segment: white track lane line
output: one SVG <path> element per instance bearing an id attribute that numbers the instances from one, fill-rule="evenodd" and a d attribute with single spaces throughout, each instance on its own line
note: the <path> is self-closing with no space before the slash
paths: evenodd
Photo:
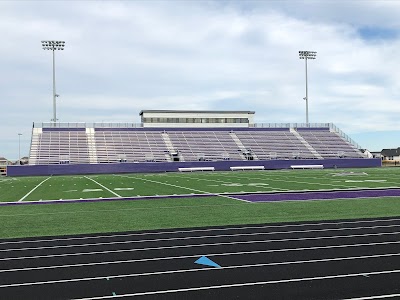
<path id="1" fill-rule="evenodd" d="M 235 269 L 240 269 L 260 267 L 265 267 L 286 265 L 290 265 L 314 263 L 319 263 L 337 261 L 345 261 L 363 259 L 368 259 L 400 256 L 400 253 L 394 253 L 392 254 L 371 255 L 335 258 L 317 259 L 307 260 L 279 262 L 255 264 L 229 266 L 217 268 L 213 267 L 206 268 L 173 270 L 152 272 L 143 273 L 139 273 L 116 275 L 110 275 L 91 277 L 87 277 L 55 280 L 31 282 L 15 283 L 0 285 L 0 288 L 43 285 L 49 284 L 62 283 L 77 282 L 110 279 L 130 278 L 135 277 L 164 275 L 188 273 L 212 271 L 219 271 Z"/>
<path id="2" fill-rule="evenodd" d="M 259 282 L 240 283 L 232 284 L 199 287 L 168 290 L 157 291 L 151 292 L 147 292 L 128 294 L 112 296 L 95 297 L 87 298 L 80 298 L 74 300 L 91 300 L 110 299 L 130 297 L 138 296 L 153 295 L 158 295 L 174 293 L 195 291 L 228 288 L 239 287 L 252 286 L 272 284 L 287 283 L 296 282 L 304 282 L 317 280 L 321 280 L 342 278 L 346 278 L 377 275 L 390 274 L 400 273 L 400 270 L 389 270 L 387 271 L 367 272 L 363 273 L 359 273 L 343 274 L 326 276 L 312 277 L 299 278 L 289 279 L 275 280 Z M 213 268 L 217 270 L 219 268 Z"/>
<path id="3" fill-rule="evenodd" d="M 345 300 L 366 300 L 381 299 L 385 299 L 397 297 L 400 297 L 400 294 L 388 294 L 386 295 L 382 295 L 370 296 L 364 297 L 352 298 L 342 299 Z"/>
<path id="4" fill-rule="evenodd" d="M 23 201 L 26 198 L 41 185 L 45 182 L 51 178 L 52 177 L 49 177 L 45 179 L 37 185 L 30 191 L 24 196 L 19 200 L 17 201 L 19 202 Z"/>
<path id="5" fill-rule="evenodd" d="M 400 232 L 395 232 L 393 233 L 385 233 L 367 234 L 363 234 L 340 236 L 331 236 L 304 238 L 297 238 L 278 240 L 260 240 L 236 242 L 207 243 L 201 244 L 193 244 L 177 246 L 167 246 L 159 247 L 139 248 L 128 249 L 110 250 L 99 251 L 85 252 L 80 252 L 60 254 L 39 255 L 35 256 L 29 256 L 21 257 L 23 256 L 5 258 L 1 258 L 0 261 L 19 260 L 29 259 L 46 258 L 62 257 L 88 255 L 106 254 L 113 253 L 131 252 L 144 251 L 154 251 L 170 249 L 191 248 L 199 247 L 220 246 L 230 245 L 247 244 L 271 243 L 276 242 L 296 241 L 313 240 L 333 239 L 349 238 L 353 238 L 377 236 L 396 235 L 400 234 Z"/>
<path id="6" fill-rule="evenodd" d="M 178 230 L 170 231 L 150 232 L 138 233 L 116 234 L 105 235 L 91 236 L 73 237 L 67 238 L 43 239 L 35 240 L 24 240 L 12 241 L 0 242 L 0 245 L 13 244 L 29 243 L 52 242 L 93 239 L 102 238 L 127 237 L 132 236 L 158 235 L 171 234 L 194 233 L 201 232 L 224 231 L 246 230 L 251 229 L 283 228 L 292 227 L 320 226 L 330 225 L 334 226 L 336 225 L 351 224 L 370 223 L 389 222 L 393 222 L 400 221 L 400 219 L 395 218 L 393 219 L 379 219 L 367 220 L 351 221 L 331 222 L 309 223 L 277 225 L 251 226 L 235 227 L 212 228 L 202 229 Z"/>
<path id="7" fill-rule="evenodd" d="M 147 179 L 136 177 L 127 176 L 121 175 L 116 175 L 116 176 L 128 178 L 141 180 L 164 185 L 175 187 L 177 188 L 189 190 L 202 193 L 205 194 L 215 194 L 216 197 L 220 196 L 221 197 L 227 198 L 233 200 L 240 201 L 248 203 L 253 203 L 253 202 L 246 200 L 242 199 L 238 199 L 233 197 L 217 193 L 212 193 L 205 191 L 190 188 L 176 185 Z"/>
<path id="8" fill-rule="evenodd" d="M 322 229 L 302 230 L 282 231 L 254 233 L 225 234 L 215 235 L 193 236 L 186 237 L 166 238 L 135 240 L 122 241 L 79 244 L 51 246 L 32 247 L 18 248 L 1 249 L 0 252 L 22 251 L 29 250 L 58 249 L 61 248 L 83 247 L 92 246 L 123 244 L 136 243 L 151 242 L 174 241 L 191 240 L 206 239 L 210 238 L 239 237 L 255 236 L 283 234 L 304 233 L 328 232 L 331 231 L 337 232 L 338 231 L 354 230 L 377 229 L 400 227 L 400 223 L 399 225 L 388 225 L 368 226 L 354 227 L 336 228 Z"/>
<path id="9" fill-rule="evenodd" d="M 200 252 L 199 254 L 179 256 L 162 257 L 152 258 L 148 258 L 114 261 L 108 261 L 85 263 L 74 264 L 58 265 L 44 266 L 10 269 L 0 270 L 0 273 L 16 272 L 21 271 L 43 270 L 50 269 L 68 268 L 77 267 L 83 267 L 103 265 L 123 264 L 128 263 L 171 260 L 178 259 L 197 258 L 205 254 Z M 358 247 L 379 246 L 386 245 L 399 244 L 400 241 L 395 241 L 393 242 L 370 243 L 362 244 L 339 245 L 329 246 L 303 247 L 301 248 L 292 248 L 268 250 L 245 251 L 239 252 L 215 253 L 207 253 L 207 257 L 229 256 L 238 255 L 248 255 L 264 253 L 275 253 L 282 252 L 301 251 L 305 251 L 327 249 L 354 248 Z"/>
<path id="10" fill-rule="evenodd" d="M 112 250 L 99 251 L 74 253 L 42 255 L 36 256 L 21 257 L 1 258 L 0 261 L 17 260 L 25 259 L 59 257 L 102 254 L 111 253 L 131 252 L 144 251 L 149 251 L 156 250 L 154 251 L 169 249 L 194 248 L 197 247 L 208 247 L 219 246 L 245 244 L 271 243 L 299 241 L 320 240 L 327 240 L 343 238 L 366 237 L 377 236 L 396 235 L 400 234 L 400 232 L 395 232 L 393 233 L 387 233 L 365 234 L 335 236 L 309 237 L 311 238 L 295 238 L 275 240 L 258 240 L 250 241 L 228 242 L 213 243 L 195 244 L 172 246 L 157 247 L 141 248 L 128 249 Z"/>
<path id="11" fill-rule="evenodd" d="M 121 196 L 108 188 L 101 184 L 95 180 L 86 176 L 83 176 L 87 179 L 92 181 L 101 187 L 105 189 L 116 196 L 122 198 L 122 196 Z"/>

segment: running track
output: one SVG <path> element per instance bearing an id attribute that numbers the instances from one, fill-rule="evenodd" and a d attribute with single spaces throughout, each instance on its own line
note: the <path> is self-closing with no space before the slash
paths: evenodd
<path id="1" fill-rule="evenodd" d="M 16 240 L 0 240 L 0 299 L 121 299 L 135 298 L 142 299 L 363 299 L 391 299 L 400 298 L 400 218 L 392 219 L 359 220 L 255 225 L 154 231 Z M 222 267 L 220 268 L 198 265 L 193 262 L 204 254 Z"/>

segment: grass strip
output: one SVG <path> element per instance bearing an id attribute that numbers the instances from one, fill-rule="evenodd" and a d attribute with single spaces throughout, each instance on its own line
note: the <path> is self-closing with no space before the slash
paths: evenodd
<path id="1" fill-rule="evenodd" d="M 265 203 L 246 203 L 219 197 L 208 197 L 204 198 L 196 198 L 125 201 L 60 204 L 1 207 L 0 212 L 1 225 L 0 230 L 0 238 L 10 238 L 98 233 L 177 228 L 267 223 L 305 221 L 390 217 L 400 216 L 400 198 L 385 198 L 312 201 Z"/>

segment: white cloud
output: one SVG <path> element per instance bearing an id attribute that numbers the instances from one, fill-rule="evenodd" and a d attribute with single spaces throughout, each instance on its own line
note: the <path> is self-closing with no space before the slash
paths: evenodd
<path id="1" fill-rule="evenodd" d="M 310 120 L 317 122 L 336 122 L 342 129 L 357 132 L 375 130 L 386 130 L 399 125 L 396 115 L 399 111 L 400 79 L 397 70 L 400 60 L 397 54 L 400 42 L 398 38 L 381 41 L 369 40 L 359 35 L 359 27 L 378 26 L 397 29 L 400 8 L 396 1 L 326 1 L 298 1 L 294 2 L 276 1 L 269 2 L 169 1 L 80 1 L 71 6 L 69 2 L 0 2 L 0 35 L 4 37 L 0 51 L 0 100 L 4 114 L 0 137 L 11 142 L 0 146 L 5 156 L 14 157 L 18 123 L 29 129 L 32 121 L 48 121 L 52 115 L 51 52 L 41 50 L 40 40 L 45 39 L 60 39 L 66 41 L 66 51 L 56 53 L 58 105 L 59 119 L 63 121 L 139 121 L 138 114 L 141 109 L 239 109 L 256 111 L 256 120 L 263 122 L 304 122 L 304 62 L 298 59 L 298 50 L 318 50 L 317 60 L 309 62 L 309 82 Z"/>

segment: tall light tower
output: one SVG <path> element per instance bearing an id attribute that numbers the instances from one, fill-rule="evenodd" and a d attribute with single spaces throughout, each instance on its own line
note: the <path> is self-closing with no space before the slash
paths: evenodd
<path id="1" fill-rule="evenodd" d="M 49 41 L 41 41 L 43 49 L 44 50 L 52 50 L 53 58 L 53 117 L 52 121 L 54 122 L 54 126 L 57 121 L 56 110 L 56 99 L 59 95 L 56 94 L 55 70 L 55 50 L 64 50 L 65 45 L 65 41 L 53 41 L 47 40 Z"/>
<path id="2" fill-rule="evenodd" d="M 317 52 L 315 51 L 299 51 L 299 58 L 305 60 L 305 65 L 306 83 L 306 94 L 305 98 L 303 98 L 306 102 L 306 123 L 308 126 L 309 122 L 308 101 L 309 100 L 308 95 L 308 80 L 307 63 L 308 59 L 316 59 L 316 56 Z"/>

